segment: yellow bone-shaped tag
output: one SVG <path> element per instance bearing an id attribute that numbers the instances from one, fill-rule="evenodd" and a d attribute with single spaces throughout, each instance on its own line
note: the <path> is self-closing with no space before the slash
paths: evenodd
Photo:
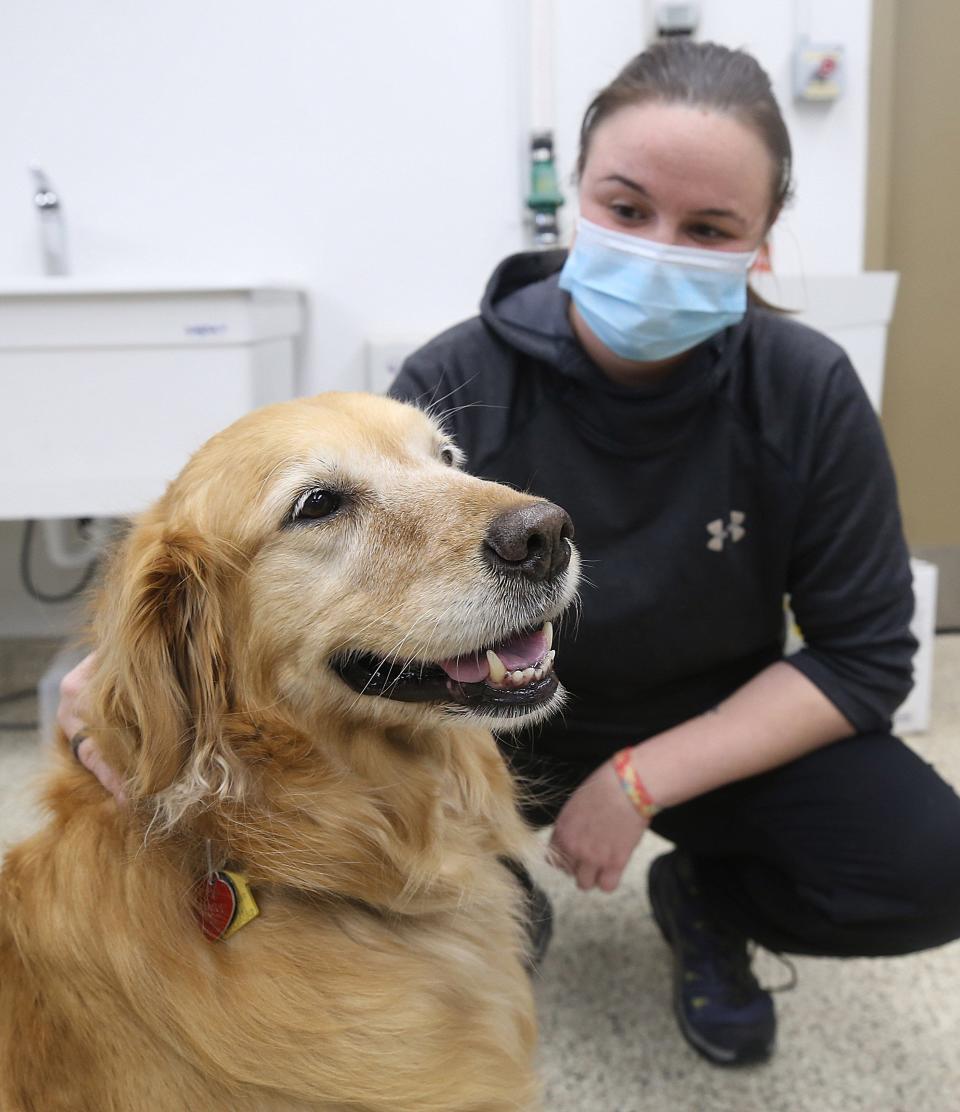
<path id="1" fill-rule="evenodd" d="M 241 874 L 225 869 L 220 871 L 228 877 L 234 889 L 237 901 L 235 914 L 228 927 L 221 937 L 223 941 L 229 938 L 259 915 L 259 909 L 246 878 Z"/>

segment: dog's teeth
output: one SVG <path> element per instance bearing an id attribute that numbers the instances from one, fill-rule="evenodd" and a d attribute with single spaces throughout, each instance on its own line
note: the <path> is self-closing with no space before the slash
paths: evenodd
<path id="1" fill-rule="evenodd" d="M 548 621 L 543 625 L 543 633 L 546 639 L 546 651 L 548 652 L 551 650 L 553 642 L 553 627 L 552 623 Z"/>
<path id="2" fill-rule="evenodd" d="M 552 665 L 554 662 L 556 654 L 556 650 L 550 650 L 547 654 L 547 662 Z"/>
<path id="3" fill-rule="evenodd" d="M 495 652 L 491 650 L 487 650 L 486 654 L 490 670 L 490 678 L 494 683 L 501 684 L 503 683 L 508 673 L 502 662 Z"/>
<path id="4" fill-rule="evenodd" d="M 508 670 L 499 657 L 493 650 L 487 650 L 486 654 L 489 667 L 489 682 L 495 686 L 515 689 L 527 686 L 535 681 L 539 681 L 552 672 L 555 654 L 553 650 L 548 651 L 541 662 L 536 666 L 529 666 L 523 669 Z"/>

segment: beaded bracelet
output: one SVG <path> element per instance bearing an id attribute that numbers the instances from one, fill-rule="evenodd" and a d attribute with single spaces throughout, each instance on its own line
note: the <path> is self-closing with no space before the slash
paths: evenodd
<path id="1" fill-rule="evenodd" d="M 613 766 L 623 788 L 631 802 L 637 810 L 645 819 L 650 820 L 663 809 L 652 798 L 641 780 L 631 760 L 632 752 L 631 748 L 626 748 L 613 755 Z"/>

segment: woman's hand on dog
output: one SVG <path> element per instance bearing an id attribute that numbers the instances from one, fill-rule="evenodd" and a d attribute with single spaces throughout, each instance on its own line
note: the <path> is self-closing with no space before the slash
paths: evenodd
<path id="1" fill-rule="evenodd" d="M 569 798 L 557 817 L 550 842 L 550 856 L 556 865 L 572 875 L 581 891 L 597 887 L 606 892 L 613 892 L 619 884 L 624 870 L 649 823 L 632 804 L 623 790 L 611 761 L 607 761 L 584 781 Z"/>
<path id="2" fill-rule="evenodd" d="M 83 732 L 85 724 L 84 699 L 95 662 L 96 652 L 89 654 L 77 665 L 62 678 L 60 685 L 60 700 L 57 713 L 58 724 L 68 738 L 73 738 L 79 733 Z"/>
<path id="3" fill-rule="evenodd" d="M 92 652 L 63 678 L 60 685 L 60 700 L 57 713 L 57 721 L 67 738 L 71 739 L 71 744 L 78 761 L 99 780 L 103 787 L 113 795 L 119 804 L 123 804 L 125 800 L 122 781 L 115 771 L 107 765 L 97 750 L 91 738 L 85 736 L 85 710 L 84 701 L 96 657 Z"/>

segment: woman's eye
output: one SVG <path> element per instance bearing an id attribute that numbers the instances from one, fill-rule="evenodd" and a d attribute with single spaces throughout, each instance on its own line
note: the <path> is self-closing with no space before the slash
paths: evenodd
<path id="1" fill-rule="evenodd" d="M 720 240 L 729 238 L 728 233 L 709 225 L 696 225 L 690 229 L 691 235 L 697 238 L 707 240 Z"/>
<path id="2" fill-rule="evenodd" d="M 638 208 L 628 204 L 614 203 L 611 207 L 612 212 L 620 219 L 624 221 L 634 222 L 642 218 L 643 214 Z"/>
<path id="3" fill-rule="evenodd" d="M 342 503 L 342 496 L 334 491 L 316 489 L 307 492 L 298 500 L 291 516 L 293 520 L 317 520 L 328 516 L 336 511 Z"/>

